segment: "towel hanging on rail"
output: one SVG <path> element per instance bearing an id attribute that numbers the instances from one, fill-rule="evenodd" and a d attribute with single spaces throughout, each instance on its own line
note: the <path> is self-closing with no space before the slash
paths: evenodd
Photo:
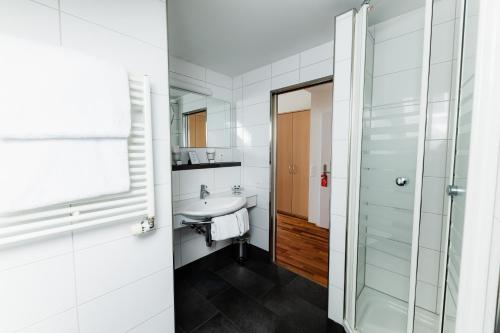
<path id="1" fill-rule="evenodd" d="M 47 45 L 0 35 L 0 138 L 19 139 L 62 138 L 125 138 L 129 136 L 131 126 L 128 75 L 125 69 L 66 48 Z"/>
<path id="2" fill-rule="evenodd" d="M 125 192 L 130 189 L 128 140 L 131 130 L 131 106 L 128 73 L 122 68 L 66 48 L 45 45 L 0 35 L 0 124 L 0 156 L 5 160 L 0 177 L 0 213 L 26 210 Z"/>

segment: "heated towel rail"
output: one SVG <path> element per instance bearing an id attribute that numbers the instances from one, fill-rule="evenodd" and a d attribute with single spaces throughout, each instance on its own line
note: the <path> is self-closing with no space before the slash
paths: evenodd
<path id="1" fill-rule="evenodd" d="M 131 134 L 128 141 L 129 166 L 131 187 L 129 191 L 124 193 L 57 205 L 33 210 L 0 215 L 0 246 L 4 246 L 48 236 L 112 223 L 125 222 L 147 222 L 151 226 L 154 222 L 154 213 L 155 209 L 154 196 L 154 186 L 151 109 L 150 94 L 150 85 L 148 76 L 139 76 L 129 75 L 132 122 Z"/>

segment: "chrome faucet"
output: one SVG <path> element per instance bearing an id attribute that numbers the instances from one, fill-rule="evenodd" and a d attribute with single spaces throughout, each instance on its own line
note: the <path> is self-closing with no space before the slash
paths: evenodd
<path id="1" fill-rule="evenodd" d="M 207 190 L 208 188 L 208 186 L 203 184 L 202 183 L 200 190 L 200 199 L 204 199 L 211 193 Z"/>

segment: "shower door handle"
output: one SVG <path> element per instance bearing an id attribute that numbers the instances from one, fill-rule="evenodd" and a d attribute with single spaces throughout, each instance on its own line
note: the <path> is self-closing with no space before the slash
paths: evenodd
<path id="1" fill-rule="evenodd" d="M 408 183 L 408 178 L 404 177 L 397 177 L 395 180 L 395 184 L 398 186 L 402 187 L 407 185 Z"/>
<path id="2" fill-rule="evenodd" d="M 452 185 L 448 185 L 447 190 L 448 195 L 452 197 L 465 193 L 465 189 L 457 187 L 458 186 Z"/>

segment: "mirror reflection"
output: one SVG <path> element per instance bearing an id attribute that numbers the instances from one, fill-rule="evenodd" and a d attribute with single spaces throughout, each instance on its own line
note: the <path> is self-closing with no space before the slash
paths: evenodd
<path id="1" fill-rule="evenodd" d="M 180 147 L 191 148 L 220 147 L 230 147 L 231 140 L 230 138 L 231 110 L 230 103 L 208 96 L 192 92 L 171 88 L 170 91 L 171 133 L 171 140 L 172 144 Z"/>

